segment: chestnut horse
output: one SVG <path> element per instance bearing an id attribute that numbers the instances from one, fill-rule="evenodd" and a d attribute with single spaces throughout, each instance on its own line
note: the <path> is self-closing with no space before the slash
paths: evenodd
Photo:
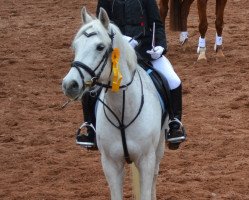
<path id="1" fill-rule="evenodd" d="M 187 24 L 187 18 L 189 14 L 190 7 L 194 0 L 170 0 L 170 29 L 173 31 L 181 31 L 180 37 L 180 41 L 183 46 L 187 44 L 188 39 Z M 199 19 L 199 30 L 200 34 L 197 52 L 199 55 L 198 60 L 206 60 L 206 44 L 205 37 L 208 26 L 207 17 L 207 0 L 197 0 L 197 4 Z M 224 15 L 224 11 L 227 1 L 228 0 L 216 0 L 216 12 L 215 10 L 216 18 L 215 22 L 216 32 L 216 36 L 214 48 L 217 58 L 224 58 L 224 55 L 222 51 L 222 34 L 224 21 L 223 20 Z M 160 9 L 160 13 L 162 21 L 165 21 L 166 16 L 169 8 L 168 5 L 169 0 L 160 0 L 159 5 Z"/>

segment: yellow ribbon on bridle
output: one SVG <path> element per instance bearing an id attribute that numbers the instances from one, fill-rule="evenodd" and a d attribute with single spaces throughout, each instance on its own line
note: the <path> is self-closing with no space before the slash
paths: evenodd
<path id="1" fill-rule="evenodd" d="M 120 52 L 118 48 L 114 48 L 113 50 L 111 60 L 112 58 L 112 69 L 113 73 L 112 82 L 112 91 L 114 92 L 118 92 L 119 90 L 122 79 L 122 75 L 120 71 L 119 59 L 120 57 Z"/>

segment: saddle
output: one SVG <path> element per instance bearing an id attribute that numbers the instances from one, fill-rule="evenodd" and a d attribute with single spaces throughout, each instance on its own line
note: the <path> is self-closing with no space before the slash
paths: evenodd
<path id="1" fill-rule="evenodd" d="M 159 96 L 162 109 L 162 123 L 161 125 L 162 127 L 168 113 L 171 113 L 172 109 L 171 110 L 171 105 L 170 92 L 169 85 L 167 81 L 163 76 L 162 74 L 152 68 L 152 64 L 148 61 L 140 58 L 138 58 L 138 62 L 141 67 L 145 70 L 152 80 L 157 90 Z"/>

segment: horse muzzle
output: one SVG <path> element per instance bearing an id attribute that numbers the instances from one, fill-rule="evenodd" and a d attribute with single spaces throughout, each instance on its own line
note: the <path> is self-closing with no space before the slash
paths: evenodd
<path id="1" fill-rule="evenodd" d="M 62 85 L 62 90 L 65 95 L 71 99 L 76 100 L 81 98 L 83 94 L 84 88 L 85 88 L 84 83 L 82 88 L 77 81 L 73 80 L 67 81 L 68 80 L 63 80 Z"/>

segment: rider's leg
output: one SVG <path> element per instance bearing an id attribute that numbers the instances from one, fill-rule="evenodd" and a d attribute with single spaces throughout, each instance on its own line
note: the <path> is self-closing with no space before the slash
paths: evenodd
<path id="1" fill-rule="evenodd" d="M 171 64 L 167 58 L 163 56 L 161 58 L 152 61 L 153 67 L 156 71 L 160 72 L 160 74 L 164 74 L 162 78 L 165 78 L 167 81 L 170 89 L 170 96 L 171 100 L 172 112 L 170 115 L 169 132 L 166 138 L 168 142 L 176 144 L 180 144 L 182 142 L 186 139 L 186 135 L 183 126 L 181 122 L 182 112 L 182 90 L 181 81 L 180 79 L 175 72 Z"/>
<path id="2" fill-rule="evenodd" d="M 78 134 L 76 137 L 76 143 L 83 146 L 84 147 L 88 148 L 92 148 L 96 147 L 96 135 L 95 130 L 96 120 L 94 110 L 95 112 L 95 106 L 97 99 L 98 95 L 100 91 L 99 91 L 95 94 L 97 95 L 91 95 L 89 92 L 84 94 L 82 98 L 82 103 L 84 119 L 85 123 L 83 124 L 82 128 L 85 127 L 87 131 L 87 133 L 83 134 Z"/>

